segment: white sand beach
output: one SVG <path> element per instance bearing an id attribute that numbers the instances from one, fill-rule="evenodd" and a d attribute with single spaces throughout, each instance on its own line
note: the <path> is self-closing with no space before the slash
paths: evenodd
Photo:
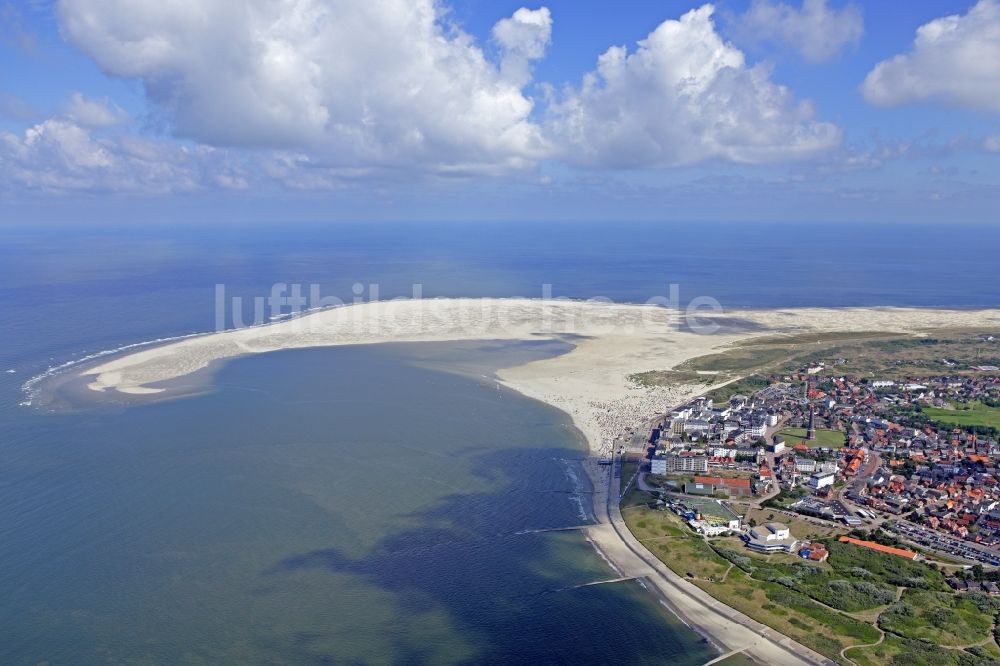
<path id="1" fill-rule="evenodd" d="M 84 371 L 94 391 L 145 395 L 165 390 L 155 384 L 182 377 L 225 359 L 283 349 L 394 342 L 562 339 L 575 345 L 569 353 L 500 371 L 499 377 L 508 387 L 567 412 L 586 438 L 591 452 L 588 468 L 594 487 L 594 511 L 599 524 L 587 530 L 590 540 L 624 576 L 645 577 L 676 615 L 714 642 L 724 652 L 741 650 L 762 663 L 812 664 L 829 663 L 825 658 L 715 601 L 648 555 L 625 528 L 616 501 L 608 502 L 609 482 L 607 467 L 598 467 L 597 460 L 610 454 L 616 440 L 645 425 L 653 417 L 705 390 L 704 384 L 649 388 L 634 385 L 627 376 L 646 370 L 668 370 L 689 359 L 714 352 L 751 337 L 787 333 L 847 331 L 917 333 L 942 327 L 998 327 L 1000 310 L 959 311 L 887 308 L 861 309 L 798 309 L 728 312 L 714 317 L 725 326 L 713 335 L 694 333 L 680 312 L 659 307 L 592 302 L 515 299 L 439 299 L 365 303 L 321 311 L 273 324 L 193 337 L 128 354 Z M 713 317 L 704 315 L 702 325 Z"/>
<path id="2" fill-rule="evenodd" d="M 665 370 L 750 337 L 790 332 L 867 331 L 917 332 L 940 327 L 996 326 L 1000 321 L 1000 310 L 942 310 L 887 308 L 757 310 L 698 315 L 702 324 L 716 320 L 730 325 L 715 335 L 698 334 L 685 325 L 683 313 L 662 307 L 574 301 L 515 299 L 431 299 L 383 301 L 334 308 L 271 324 L 193 337 L 131 353 L 86 370 L 91 390 L 150 395 L 164 390 L 154 384 L 182 377 L 229 358 L 284 349 L 395 342 L 564 339 L 575 347 L 563 355 L 503 370 L 499 378 L 512 389 L 566 411 L 586 437 L 595 457 L 607 454 L 614 438 L 701 390 L 705 386 L 639 387 L 626 380 L 629 375 L 649 370 Z"/>

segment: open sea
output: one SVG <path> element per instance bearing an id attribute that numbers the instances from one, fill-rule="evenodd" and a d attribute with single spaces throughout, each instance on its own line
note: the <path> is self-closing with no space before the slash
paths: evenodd
<path id="1" fill-rule="evenodd" d="M 23 384 L 54 367 L 123 346 L 215 329 L 217 284 L 225 286 L 227 324 L 232 324 L 231 298 L 243 298 L 242 320 L 253 321 L 253 298 L 269 296 L 274 283 L 309 285 L 326 301 L 411 296 L 557 296 L 637 302 L 669 297 L 673 283 L 678 306 L 708 295 L 726 307 L 865 306 L 1000 307 L 1000 228 L 983 226 L 858 225 L 448 224 L 370 224 L 149 227 L 138 221 L 128 226 L 43 228 L 5 223 L 0 234 L 0 664 L 660 663 L 701 665 L 715 653 L 635 582 L 589 585 L 616 575 L 577 532 L 533 532 L 591 521 L 582 441 L 565 414 L 496 386 L 494 370 L 566 351 L 561 343 L 445 343 L 286 351 L 232 361 L 214 376 L 211 390 L 189 397 L 137 405 L 81 404 L 41 409 Z"/>

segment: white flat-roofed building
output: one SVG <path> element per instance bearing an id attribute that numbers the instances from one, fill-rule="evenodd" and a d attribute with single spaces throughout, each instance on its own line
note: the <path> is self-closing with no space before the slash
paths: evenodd
<path id="1" fill-rule="evenodd" d="M 716 536 L 720 536 L 729 533 L 739 531 L 740 521 L 737 519 L 726 524 L 715 522 L 709 522 L 705 520 L 689 520 L 688 523 L 690 527 L 699 533 L 709 537 Z"/>
<path id="2" fill-rule="evenodd" d="M 791 536 L 789 528 L 785 525 L 780 523 L 771 522 L 750 529 L 746 535 L 747 547 L 758 552 L 794 552 L 799 540 Z"/>
<path id="3" fill-rule="evenodd" d="M 831 473 L 824 473 L 822 474 L 813 474 L 808 483 L 808 484 L 811 489 L 818 490 L 828 486 L 832 486 L 834 484 L 835 474 Z"/>

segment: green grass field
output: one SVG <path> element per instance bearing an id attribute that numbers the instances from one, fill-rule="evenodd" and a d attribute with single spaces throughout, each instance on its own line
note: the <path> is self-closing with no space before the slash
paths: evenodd
<path id="1" fill-rule="evenodd" d="M 623 519 L 637 539 L 653 554 L 673 570 L 724 603 L 768 625 L 840 663 L 849 663 L 839 658 L 840 650 L 851 645 L 874 642 L 879 634 L 870 623 L 822 606 L 803 594 L 775 582 L 755 579 L 715 551 L 705 540 L 691 532 L 678 517 L 668 511 L 641 506 L 623 508 Z M 712 544 L 729 549 L 742 549 L 742 544 L 735 538 L 713 540 Z"/>
<path id="2" fill-rule="evenodd" d="M 997 646 L 991 642 L 964 650 L 949 649 L 937 646 L 930 642 L 917 639 L 906 639 L 888 633 L 885 640 L 880 644 L 872 647 L 848 649 L 845 654 L 859 666 L 894 666 L 898 664 L 905 664 L 915 666 L 994 666 L 997 658 Z"/>
<path id="3" fill-rule="evenodd" d="M 879 618 L 879 625 L 882 629 L 910 639 L 928 640 L 938 645 L 951 646 L 961 646 L 988 640 L 997 610 L 997 602 L 986 595 L 975 596 L 971 595 L 959 596 L 947 593 L 908 589 L 901 600 Z"/>
<path id="4" fill-rule="evenodd" d="M 621 507 L 645 504 L 655 500 L 652 496 L 647 493 L 640 491 L 636 483 L 632 483 L 629 490 L 621 500 Z M 637 462 L 624 462 L 622 465 L 620 482 L 622 488 L 632 478 L 639 466 Z"/>
<path id="5" fill-rule="evenodd" d="M 981 374 L 971 369 L 971 365 L 1000 364 L 1000 342 L 985 343 L 982 339 L 984 333 L 1000 333 L 975 329 L 938 329 L 925 331 L 930 334 L 918 337 L 908 334 L 871 331 L 786 334 L 757 337 L 731 346 L 723 351 L 691 359 L 670 370 L 652 370 L 630 376 L 632 381 L 645 386 L 688 384 L 712 385 L 740 376 L 759 375 L 734 382 L 708 394 L 719 402 L 739 393 L 750 394 L 769 384 L 763 377 L 772 373 L 787 374 L 794 372 L 809 361 L 843 359 L 835 371 L 839 374 L 855 374 L 865 377 L 900 378 L 943 371 L 942 358 L 954 360 L 959 365 L 946 369 L 951 374 Z M 704 376 L 701 372 L 717 373 Z"/>
<path id="6" fill-rule="evenodd" d="M 770 385 L 770 381 L 766 377 L 759 375 L 751 375 L 716 389 L 706 395 L 711 398 L 717 403 L 722 403 L 727 401 L 733 396 L 738 394 L 751 395 L 764 388 Z"/>
<path id="7" fill-rule="evenodd" d="M 707 355 L 688 360 L 678 366 L 674 370 L 691 371 L 732 372 L 737 373 L 751 370 L 783 361 L 794 355 L 794 351 L 784 347 L 760 347 L 749 349 L 734 347 L 724 352 Z"/>
<path id="8" fill-rule="evenodd" d="M 824 345 L 843 342 L 873 340 L 904 337 L 906 334 L 881 331 L 833 331 L 833 332 L 785 334 L 753 338 L 738 345 L 744 347 L 781 345 Z"/>
<path id="9" fill-rule="evenodd" d="M 729 380 L 728 375 L 720 374 L 700 374 L 695 371 L 665 370 L 663 371 L 648 371 L 631 375 L 627 379 L 642 386 L 674 386 L 679 384 L 710 385 Z"/>
<path id="10" fill-rule="evenodd" d="M 998 332 L 973 329 L 936 329 L 923 336 L 875 332 L 843 332 L 773 335 L 750 339 L 720 352 L 689 360 L 673 370 L 677 377 L 690 377 L 698 371 L 714 371 L 734 376 L 755 373 L 792 373 L 808 361 L 842 359 L 846 361 L 838 366 L 838 374 L 855 374 L 868 377 L 900 378 L 943 371 L 942 358 L 954 360 L 959 365 L 946 369 L 951 374 L 980 374 L 971 369 L 971 365 L 1000 364 L 1000 342 L 984 343 L 982 334 Z"/>
<path id="11" fill-rule="evenodd" d="M 924 408 L 923 413 L 935 421 L 960 427 L 969 426 L 982 426 L 1000 429 L 1000 408 L 994 408 L 986 406 L 979 402 L 956 405 L 956 409 Z"/>
<path id="12" fill-rule="evenodd" d="M 787 446 L 792 446 L 801 442 L 812 448 L 822 447 L 839 448 L 845 446 L 845 433 L 836 430 L 816 429 L 816 440 L 809 440 L 805 439 L 808 430 L 802 428 L 789 428 L 776 433 L 785 438 Z"/>
<path id="13" fill-rule="evenodd" d="M 719 502 L 713 499 L 691 497 L 683 499 L 686 506 L 701 513 L 707 518 L 709 517 L 726 522 L 738 517 L 734 512 L 719 504 Z"/>

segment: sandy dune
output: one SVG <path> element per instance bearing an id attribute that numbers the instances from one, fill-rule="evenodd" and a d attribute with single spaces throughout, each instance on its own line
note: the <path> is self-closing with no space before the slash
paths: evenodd
<path id="1" fill-rule="evenodd" d="M 748 337 L 795 331 L 917 331 L 939 327 L 995 326 L 1000 323 L 1000 310 L 961 311 L 883 308 L 873 309 L 803 309 L 728 312 L 723 315 L 703 315 L 701 324 L 717 321 L 726 325 L 714 335 L 692 333 L 682 312 L 651 306 L 572 301 L 516 299 L 434 299 L 373 302 L 331 309 L 268 325 L 199 336 L 132 353 L 86 370 L 92 390 L 136 394 L 162 391 L 153 384 L 187 375 L 217 361 L 244 355 L 291 348 L 421 341 L 566 339 L 576 346 L 567 354 L 502 371 L 499 378 L 513 389 L 567 411 L 587 438 L 594 454 L 605 455 L 615 437 L 705 387 L 685 386 L 649 389 L 632 386 L 625 377 L 640 371 L 669 369 L 688 359 L 708 353 Z"/>

